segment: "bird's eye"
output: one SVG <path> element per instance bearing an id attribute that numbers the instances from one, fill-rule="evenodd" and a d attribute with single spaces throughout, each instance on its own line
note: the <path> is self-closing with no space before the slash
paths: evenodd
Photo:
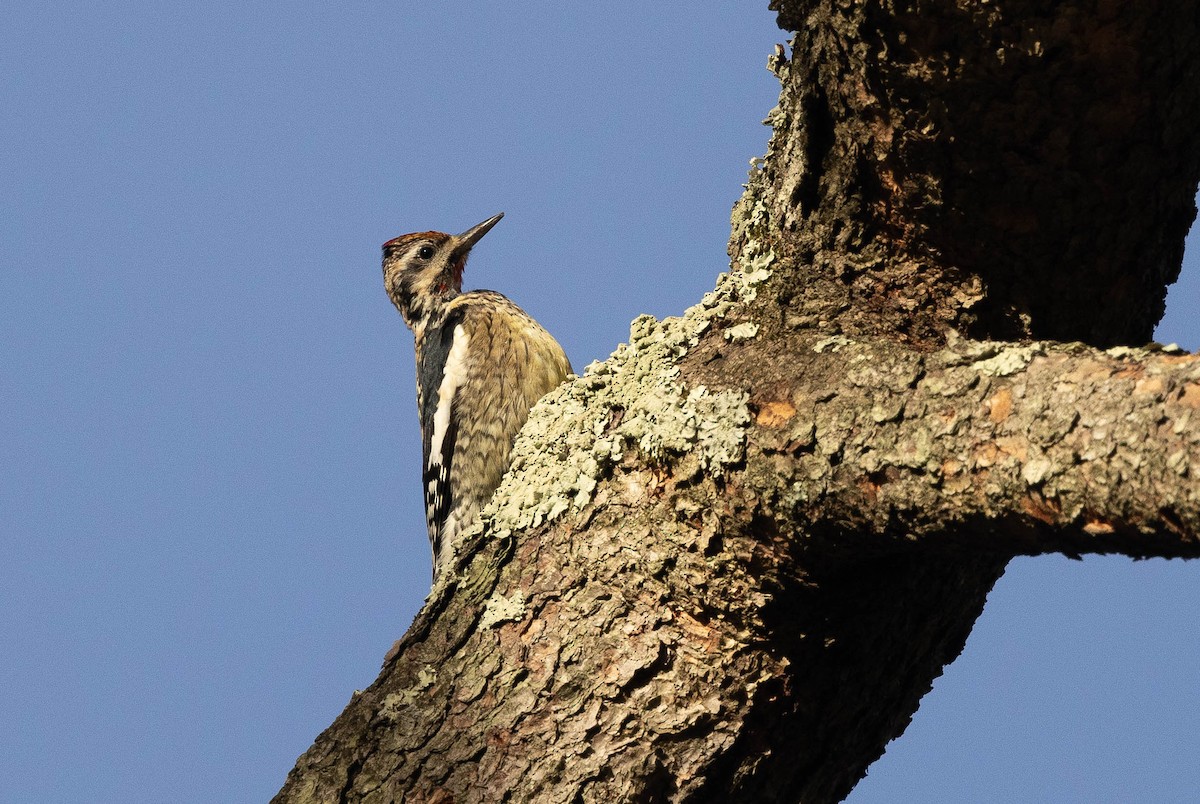
<path id="1" fill-rule="evenodd" d="M 418 250 L 417 254 L 419 258 L 427 260 L 431 258 L 434 254 L 434 249 L 429 246 L 423 246 Z"/>

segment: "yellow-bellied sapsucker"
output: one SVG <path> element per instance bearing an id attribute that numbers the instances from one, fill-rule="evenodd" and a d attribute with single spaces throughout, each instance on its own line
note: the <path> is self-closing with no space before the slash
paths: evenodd
<path id="1" fill-rule="evenodd" d="M 402 235 L 383 244 L 383 272 L 388 295 L 415 336 L 418 402 L 423 452 L 423 478 L 428 530 L 432 548 L 434 580 L 452 558 L 460 533 L 473 524 L 509 466 L 511 447 L 532 406 L 572 371 L 562 347 L 535 320 L 501 294 L 486 290 L 461 292 L 463 271 L 470 250 L 503 216 L 503 212 L 457 235 L 431 231 Z"/>

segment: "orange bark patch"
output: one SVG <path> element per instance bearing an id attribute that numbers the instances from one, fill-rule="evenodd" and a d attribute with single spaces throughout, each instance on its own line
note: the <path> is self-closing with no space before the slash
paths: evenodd
<path id="1" fill-rule="evenodd" d="M 715 653 L 720 649 L 721 641 L 721 636 L 719 632 L 705 625 L 684 612 L 678 612 L 675 617 L 682 631 L 689 637 L 690 644 L 708 653 Z"/>
<path id="2" fill-rule="evenodd" d="M 1184 405 L 1193 409 L 1200 408 L 1200 383 L 1191 383 L 1185 387 L 1180 397 L 1180 402 Z"/>
<path id="3" fill-rule="evenodd" d="M 996 439 L 996 445 L 999 450 L 1007 455 L 1015 458 L 1019 461 L 1023 463 L 1028 459 L 1028 443 L 1026 439 L 1022 437 L 1011 436 L 1001 437 Z"/>
<path id="4" fill-rule="evenodd" d="M 994 465 L 999 451 L 994 443 L 986 442 L 976 446 L 973 453 L 974 466 L 986 468 Z"/>
<path id="5" fill-rule="evenodd" d="M 869 502 L 873 503 L 877 501 L 880 488 L 879 484 L 875 482 L 869 477 L 864 476 L 859 479 L 857 486 Z"/>
<path id="6" fill-rule="evenodd" d="M 1134 395 L 1160 395 L 1165 389 L 1166 384 L 1162 377 L 1154 376 L 1139 379 L 1135 384 L 1134 389 Z"/>
<path id="7" fill-rule="evenodd" d="M 1032 494 L 1024 497 L 1021 501 L 1022 507 L 1026 514 L 1046 524 L 1052 524 L 1056 522 L 1060 509 L 1051 501 L 1047 500 L 1039 494 Z"/>
<path id="8" fill-rule="evenodd" d="M 764 403 L 760 406 L 755 420 L 758 425 L 767 428 L 777 428 L 786 424 L 796 414 L 796 408 L 788 401 L 773 401 Z"/>
<path id="9" fill-rule="evenodd" d="M 972 456 L 974 467 L 981 468 L 987 468 L 998 464 L 1010 458 L 1014 458 L 1023 463 L 1028 459 L 1028 444 L 1025 438 L 1013 436 L 1003 436 L 992 442 L 981 443 L 974 448 Z"/>
<path id="10" fill-rule="evenodd" d="M 1007 388 L 1003 388 L 988 400 L 989 410 L 989 416 L 992 422 L 998 424 L 1006 420 L 1012 412 L 1013 401 L 1011 391 Z"/>
<path id="11" fill-rule="evenodd" d="M 1168 365 L 1177 365 L 1194 361 L 1198 358 L 1196 354 L 1186 353 L 1188 354 L 1174 354 L 1164 355 L 1159 358 L 1162 362 Z"/>

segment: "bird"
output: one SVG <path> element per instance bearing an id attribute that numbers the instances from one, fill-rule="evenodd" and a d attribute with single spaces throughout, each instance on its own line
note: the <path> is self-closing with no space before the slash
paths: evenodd
<path id="1" fill-rule="evenodd" d="M 433 554 L 433 579 L 435 583 L 454 557 L 460 535 L 473 525 L 509 467 L 513 442 L 535 403 L 572 374 L 571 364 L 559 343 L 526 312 L 499 292 L 488 290 L 461 291 L 464 269 L 470 251 L 504 216 L 502 212 L 456 235 L 433 231 L 408 233 L 384 242 L 382 263 L 386 292 L 415 339 L 418 414 L 422 443 L 422 476 L 428 534 Z"/>

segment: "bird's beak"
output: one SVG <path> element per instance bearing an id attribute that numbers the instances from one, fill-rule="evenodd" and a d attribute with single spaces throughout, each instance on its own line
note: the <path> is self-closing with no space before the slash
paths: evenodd
<path id="1" fill-rule="evenodd" d="M 500 213 L 455 236 L 458 243 L 454 251 L 455 256 L 465 254 L 503 217 L 505 213 Z"/>

